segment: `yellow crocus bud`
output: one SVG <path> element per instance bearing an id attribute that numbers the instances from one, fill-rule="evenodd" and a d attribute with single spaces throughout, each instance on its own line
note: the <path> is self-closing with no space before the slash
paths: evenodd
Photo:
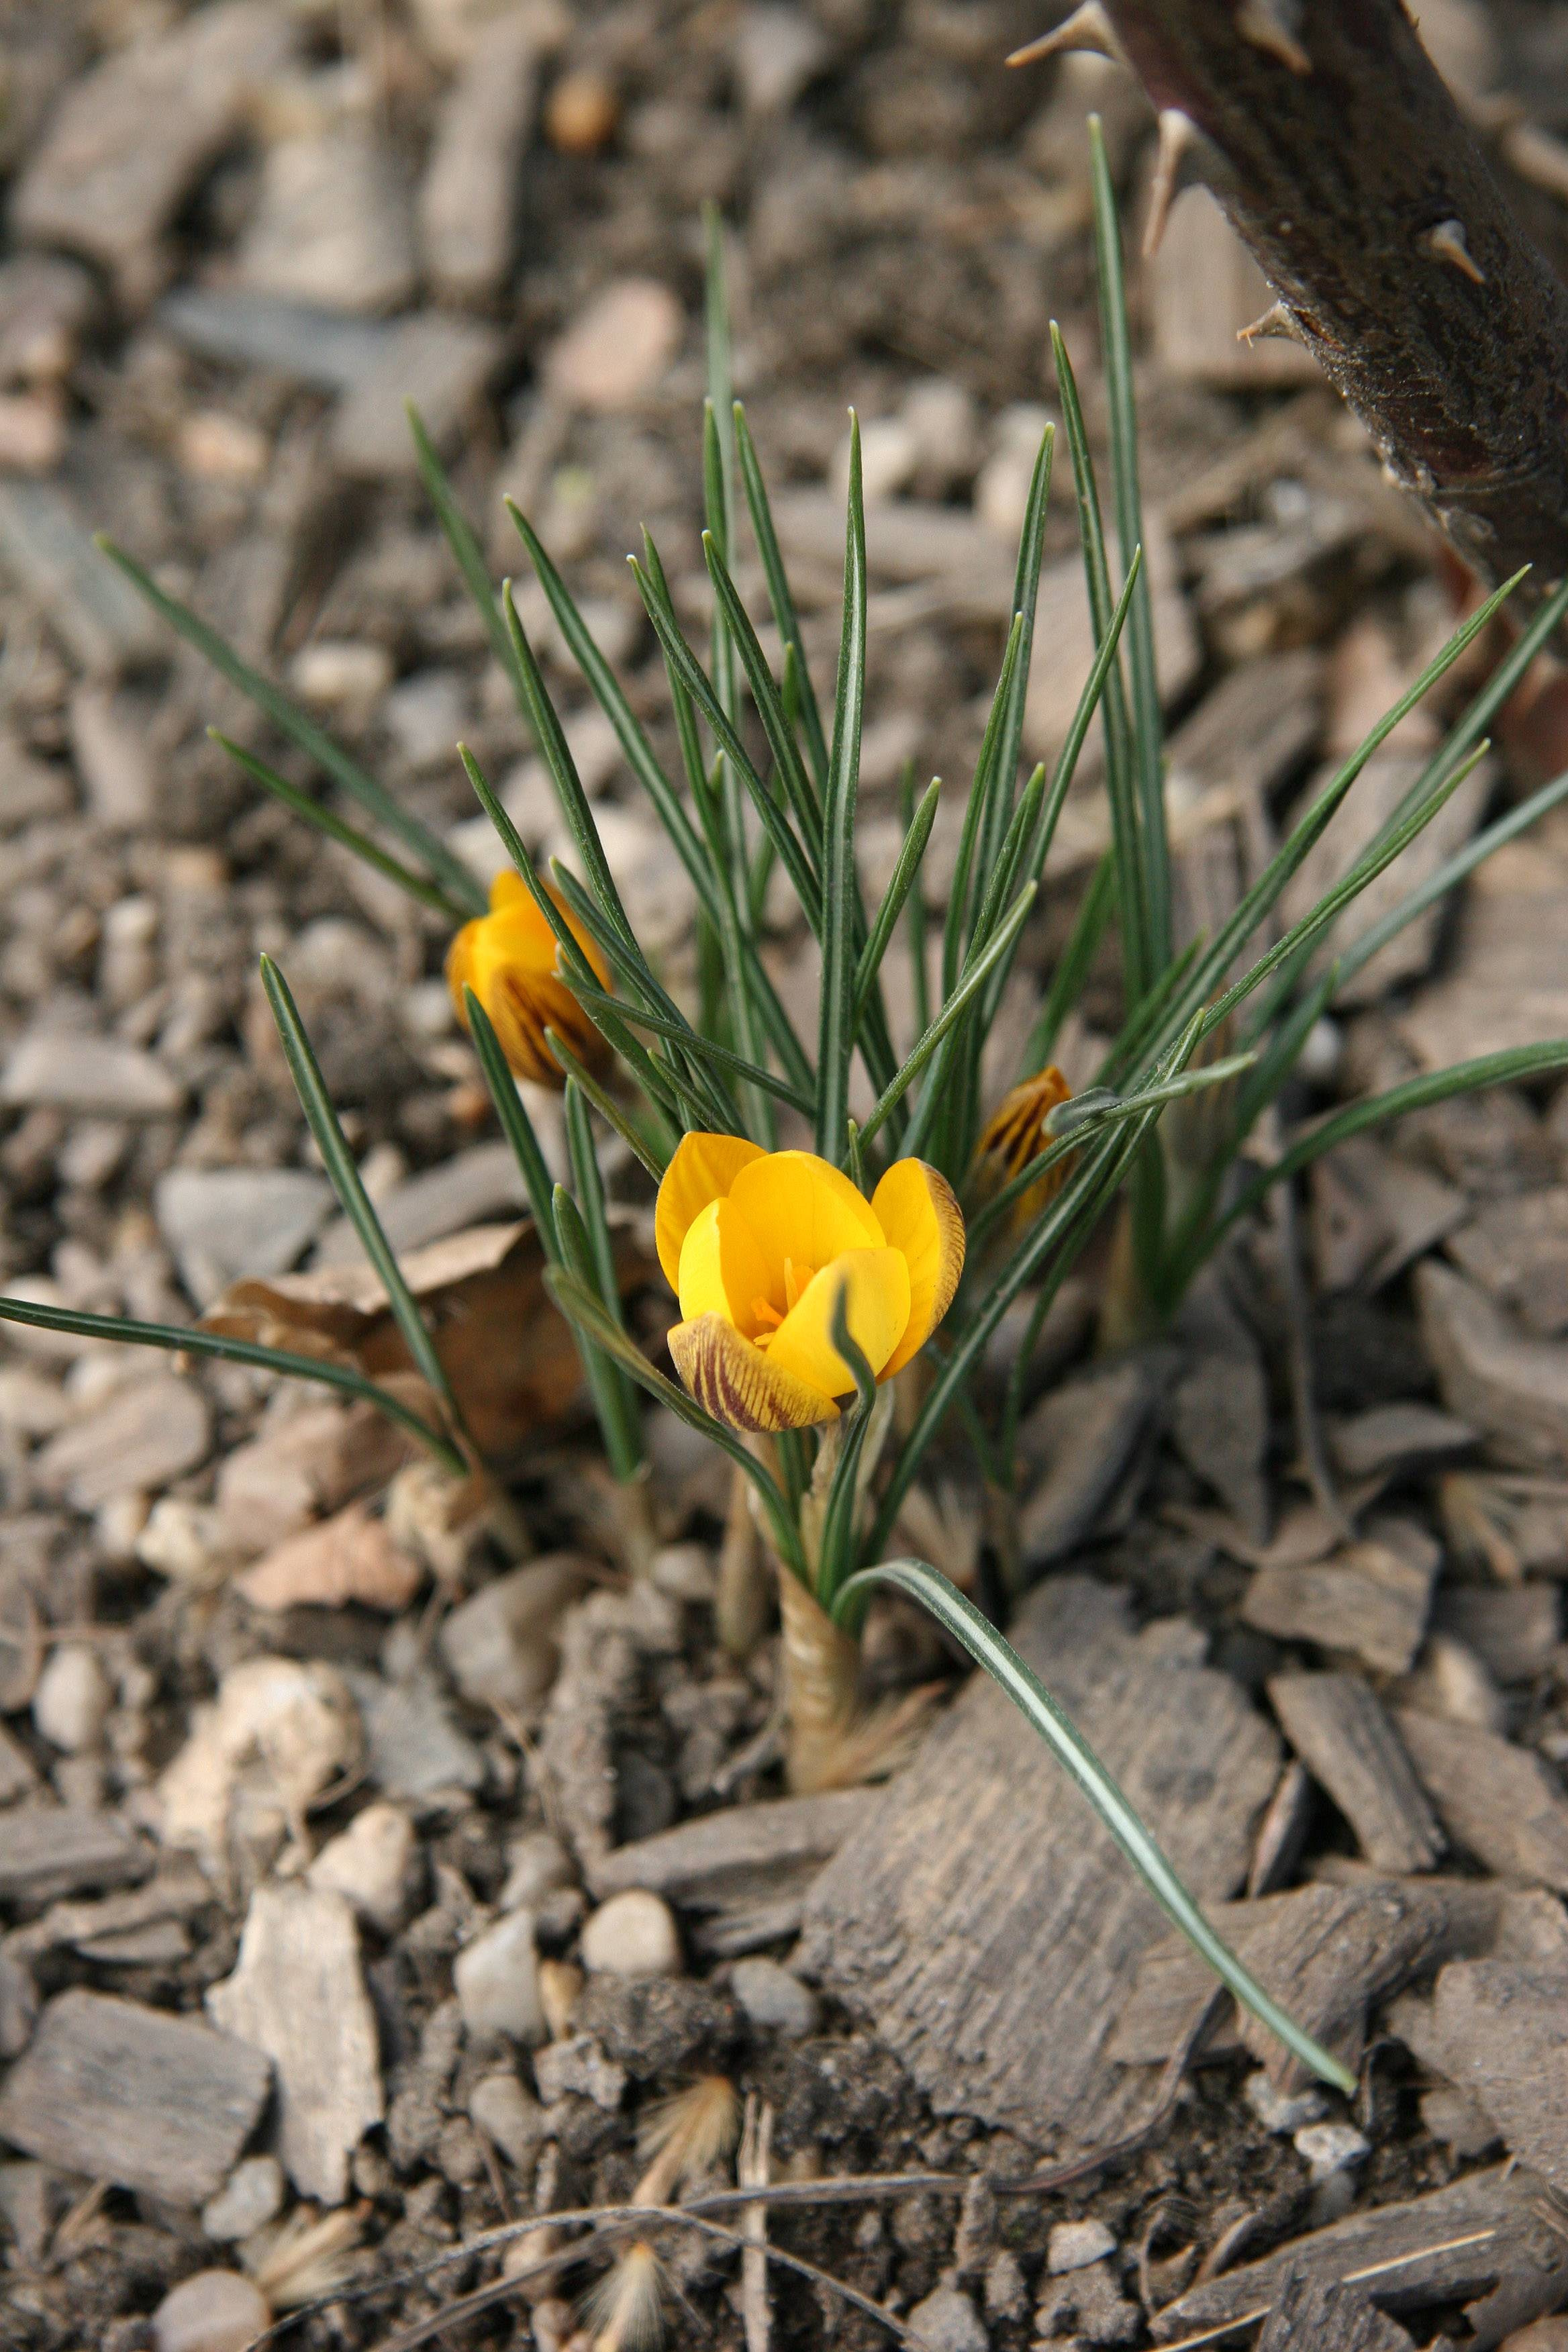
<path id="1" fill-rule="evenodd" d="M 1071 1089 L 1054 1064 L 1009 1090 L 983 1131 L 974 1155 L 974 1192 L 982 1201 L 994 1197 L 1047 1150 L 1053 1140 L 1046 1125 L 1052 1111 L 1071 1098 Z M 1015 1201 L 1008 1216 L 1009 1228 L 1016 1232 L 1034 1221 L 1059 1190 L 1070 1167 L 1070 1155 L 1065 1155 Z"/>
<path id="2" fill-rule="evenodd" d="M 468 922 L 455 937 L 447 959 L 447 976 L 459 1020 L 468 1025 L 464 992 L 470 988 L 489 1016 L 510 1067 L 518 1076 L 560 1090 L 565 1076 L 551 1053 L 543 1032 L 549 1027 L 590 1067 L 602 1066 L 609 1057 L 606 1044 L 559 973 L 559 940 L 521 877 L 509 869 L 498 874 L 491 886 L 489 913 Z M 600 953 L 554 889 L 545 887 L 604 989 L 609 989 L 609 975 Z"/>

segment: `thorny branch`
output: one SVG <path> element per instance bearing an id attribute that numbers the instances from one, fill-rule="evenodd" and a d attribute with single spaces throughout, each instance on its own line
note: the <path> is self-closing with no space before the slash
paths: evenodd
<path id="1" fill-rule="evenodd" d="M 1207 181 L 1281 299 L 1258 331 L 1289 333 L 1304 343 L 1370 430 L 1392 474 L 1426 504 L 1466 562 L 1494 585 L 1527 562 L 1536 567 L 1527 591 L 1536 600 L 1568 572 L 1568 292 L 1512 217 L 1477 141 L 1426 55 L 1401 0 L 1089 0 L 1020 59 L 1058 48 L 1092 48 L 1131 65 L 1162 115 L 1156 212 L 1184 173 Z"/>

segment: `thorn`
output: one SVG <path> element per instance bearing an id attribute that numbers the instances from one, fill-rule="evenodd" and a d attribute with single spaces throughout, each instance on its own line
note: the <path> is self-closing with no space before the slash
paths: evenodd
<path id="1" fill-rule="evenodd" d="M 1125 66 L 1128 62 L 1101 0 L 1083 0 L 1060 25 L 1010 54 L 1005 61 L 1008 67 L 1016 68 L 1061 52 L 1089 52 Z"/>
<path id="2" fill-rule="evenodd" d="M 1486 276 L 1469 254 L 1464 225 L 1458 218 L 1447 218 L 1426 233 L 1423 242 L 1444 263 L 1458 269 L 1479 286 L 1486 284 Z"/>
<path id="3" fill-rule="evenodd" d="M 1300 0 L 1242 0 L 1236 17 L 1236 29 L 1243 39 L 1278 58 L 1296 74 L 1304 76 L 1312 72 L 1311 60 L 1295 35 L 1300 15 Z"/>
<path id="4" fill-rule="evenodd" d="M 1237 331 L 1236 340 L 1250 346 L 1256 339 L 1285 338 L 1305 343 L 1306 339 L 1296 318 L 1283 301 L 1277 300 L 1267 311 L 1250 324 Z"/>
<path id="5" fill-rule="evenodd" d="M 1142 250 L 1144 259 L 1151 258 L 1157 251 L 1164 233 L 1173 200 L 1179 190 L 1182 163 L 1202 136 L 1191 117 L 1177 108 L 1162 109 L 1158 118 L 1158 151 L 1151 188 L 1149 211 L 1144 229 Z"/>

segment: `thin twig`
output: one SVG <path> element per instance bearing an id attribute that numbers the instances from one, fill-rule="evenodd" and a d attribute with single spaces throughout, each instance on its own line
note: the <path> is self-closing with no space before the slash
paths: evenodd
<path id="1" fill-rule="evenodd" d="M 761 2201 L 745 2209 L 740 2228 L 748 2243 L 742 2258 L 741 2305 L 747 2352 L 770 2352 L 771 2314 L 766 2265 L 767 2209 Z M 752 2093 L 747 2095 L 744 2128 L 737 2163 L 737 2182 L 742 2187 L 766 2187 L 769 2182 L 773 2110 L 769 2103 Z"/>
<path id="2" fill-rule="evenodd" d="M 1298 1447 L 1313 1496 L 1343 1542 L 1353 1541 L 1354 1529 L 1337 1492 L 1329 1463 L 1315 1394 L 1308 1301 L 1301 1264 L 1300 1227 L 1294 1179 L 1284 1179 L 1276 1189 L 1276 1226 L 1286 1310 L 1288 1370 Z"/>

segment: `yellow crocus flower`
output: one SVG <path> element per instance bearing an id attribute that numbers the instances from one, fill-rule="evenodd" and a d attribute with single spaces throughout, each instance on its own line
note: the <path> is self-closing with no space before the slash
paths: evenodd
<path id="1" fill-rule="evenodd" d="M 982 1200 L 992 1198 L 1039 1157 L 1053 1141 L 1046 1125 L 1051 1111 L 1071 1098 L 1071 1088 L 1054 1064 L 1009 1090 L 982 1133 L 974 1156 L 973 1188 Z M 1065 1155 L 1014 1202 L 1006 1221 L 1015 1233 L 1032 1223 L 1059 1190 L 1071 1167 L 1071 1155 Z"/>
<path id="2" fill-rule="evenodd" d="M 680 1303 L 682 1320 L 668 1334 L 671 1355 L 686 1388 L 710 1412 L 737 1430 L 772 1432 L 833 1421 L 855 1380 L 830 1339 L 836 1302 L 844 1291 L 849 1332 L 880 1382 L 893 1376 L 922 1347 L 952 1302 L 964 1260 L 964 1227 L 954 1194 L 940 1172 L 916 1159 L 900 1160 L 881 1178 L 870 1201 L 826 1160 L 804 1150 L 767 1152 L 742 1138 L 690 1132 L 683 1138 L 660 1185 L 656 1210 L 656 1241 L 661 1265 Z"/>
<path id="3" fill-rule="evenodd" d="M 606 1044 L 558 972 L 558 939 L 520 876 L 509 869 L 499 873 L 490 886 L 490 912 L 466 924 L 454 938 L 447 961 L 447 975 L 458 1017 L 467 1025 L 464 989 L 471 988 L 491 1022 L 510 1067 L 518 1076 L 560 1090 L 565 1076 L 551 1053 L 543 1031 L 552 1027 L 586 1066 L 601 1066 L 608 1057 Z M 609 975 L 600 953 L 552 887 L 545 887 L 604 989 L 609 990 Z"/>

